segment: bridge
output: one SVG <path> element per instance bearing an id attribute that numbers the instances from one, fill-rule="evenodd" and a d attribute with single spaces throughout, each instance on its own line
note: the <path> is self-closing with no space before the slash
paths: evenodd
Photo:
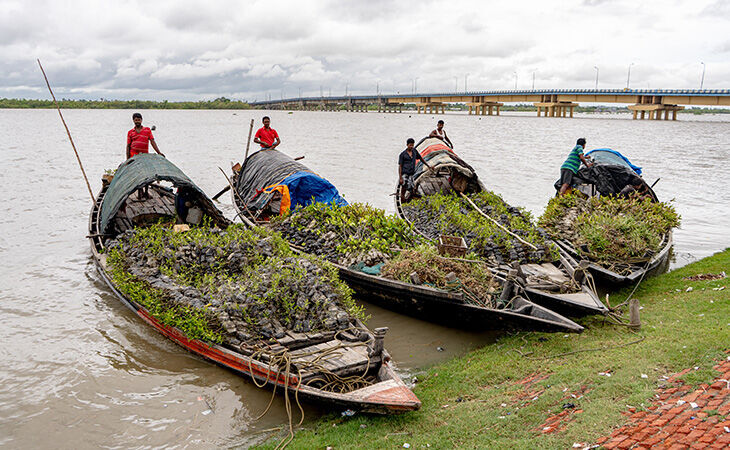
<path id="1" fill-rule="evenodd" d="M 403 105 L 415 105 L 417 113 L 444 113 L 448 104 L 459 103 L 467 105 L 469 114 L 484 115 L 500 115 L 500 108 L 506 103 L 532 103 L 537 109 L 537 117 L 573 117 L 574 108 L 582 102 L 608 104 L 613 103 L 628 105 L 628 109 L 633 112 L 633 119 L 657 119 L 676 120 L 678 112 L 686 106 L 730 106 L 730 90 L 634 89 L 550 89 L 547 90 L 508 90 L 465 92 L 375 95 L 310 97 L 304 97 L 252 102 L 251 106 L 272 109 L 280 109 L 367 112 L 371 107 L 379 112 L 403 112 Z"/>

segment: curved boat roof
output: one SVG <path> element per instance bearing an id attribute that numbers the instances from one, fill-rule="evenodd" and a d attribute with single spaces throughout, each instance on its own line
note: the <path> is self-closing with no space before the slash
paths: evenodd
<path id="1" fill-rule="evenodd" d="M 590 155 L 596 164 L 617 165 L 627 167 L 631 169 L 639 175 L 642 175 L 642 168 L 631 163 L 631 161 L 619 152 L 608 148 L 601 148 L 592 150 L 586 153 L 586 156 Z"/>
<path id="2" fill-rule="evenodd" d="M 223 215 L 201 189 L 190 180 L 180 169 L 167 159 L 157 154 L 139 154 L 127 160 L 118 167 L 102 201 L 100 215 L 100 231 L 105 232 L 109 224 L 124 203 L 128 196 L 138 189 L 156 181 L 168 181 L 179 187 L 188 187 L 198 194 L 197 201 L 206 214 L 214 218 L 217 223 L 229 223 Z"/>

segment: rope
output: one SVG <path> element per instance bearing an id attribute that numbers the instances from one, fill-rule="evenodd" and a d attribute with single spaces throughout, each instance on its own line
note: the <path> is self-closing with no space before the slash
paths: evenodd
<path id="1" fill-rule="evenodd" d="M 535 250 L 539 250 L 536 246 L 524 240 L 514 233 L 499 223 L 494 219 L 482 211 L 469 197 L 462 193 L 459 194 L 478 212 L 483 216 L 493 222 L 493 223 L 525 245 L 529 246 Z"/>
<path id="2" fill-rule="evenodd" d="M 276 450 L 285 448 L 294 438 L 294 427 L 302 425 L 304 418 L 304 411 L 298 396 L 302 383 L 302 371 L 307 370 L 318 373 L 315 377 L 309 380 L 306 385 L 308 386 L 317 381 L 321 382 L 323 386 L 316 388 L 327 392 L 346 393 L 374 384 L 366 376 L 372 366 L 371 356 L 366 352 L 367 362 L 362 375 L 354 375 L 342 377 L 324 367 L 323 362 L 342 348 L 367 347 L 375 339 L 366 329 L 352 326 L 345 329 L 338 330 L 332 338 L 340 343 L 327 349 L 315 350 L 298 354 L 293 357 L 287 347 L 274 352 L 269 345 L 252 347 L 253 352 L 249 358 L 249 372 L 255 385 L 260 388 L 265 387 L 270 381 L 274 380 L 274 385 L 269 403 L 262 413 L 254 420 L 258 420 L 267 414 L 273 403 L 283 366 L 284 370 L 284 397 L 289 426 L 288 433 L 276 446 Z M 269 367 L 276 367 L 276 374 L 271 378 L 272 370 L 267 371 L 265 380 L 260 385 L 253 373 L 252 360 L 262 361 L 267 358 Z M 294 426 L 292 404 L 289 395 L 289 388 L 292 375 L 292 364 L 296 372 L 297 383 L 294 389 L 294 400 L 300 412 L 300 420 Z M 348 331 L 364 332 L 368 333 L 369 339 L 364 342 L 345 343 L 340 339 L 341 333 Z M 298 360 L 311 356 L 316 356 L 310 361 L 302 360 L 293 365 L 293 360 Z"/>
<path id="3" fill-rule="evenodd" d="M 533 357 L 529 356 L 532 352 L 524 354 L 518 350 L 516 350 L 522 357 L 533 360 L 545 360 L 565 356 L 581 353 L 597 351 L 601 351 L 625 347 L 631 345 L 639 343 L 645 340 L 646 336 L 641 335 L 639 339 L 626 343 L 594 348 L 583 349 L 551 355 L 538 357 Z"/>

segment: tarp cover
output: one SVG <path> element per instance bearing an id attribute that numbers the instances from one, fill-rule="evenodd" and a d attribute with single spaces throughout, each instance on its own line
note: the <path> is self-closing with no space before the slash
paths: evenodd
<path id="1" fill-rule="evenodd" d="M 419 152 L 426 162 L 434 168 L 447 167 L 454 169 L 468 178 L 477 181 L 478 178 L 473 168 L 459 157 L 451 148 L 444 144 L 441 139 L 425 137 L 415 147 Z M 421 177 L 428 168 L 418 160 L 413 177 L 416 184 L 418 184 Z"/>
<path id="2" fill-rule="evenodd" d="M 239 173 L 236 185 L 239 196 L 246 203 L 246 207 L 251 211 L 265 209 L 277 191 L 282 195 L 280 214 L 286 213 L 290 209 L 294 209 L 308 205 L 313 202 L 328 203 L 334 203 L 338 205 L 347 205 L 346 201 L 341 197 L 334 185 L 313 172 L 305 166 L 277 150 L 262 150 L 248 157 Z"/>
<path id="3" fill-rule="evenodd" d="M 222 214 L 200 188 L 195 185 L 182 171 L 167 159 L 157 154 L 139 154 L 127 160 L 118 167 L 102 201 L 100 215 L 100 230 L 106 231 L 110 223 L 129 195 L 133 193 L 138 189 L 156 181 L 168 181 L 179 187 L 188 187 L 199 195 L 195 202 L 207 215 L 211 217 L 219 224 L 224 224 L 228 222 Z"/>
<path id="4" fill-rule="evenodd" d="M 619 152 L 608 148 L 603 148 L 599 149 L 595 149 L 588 152 L 585 154 L 592 156 L 594 162 L 598 165 L 626 165 L 635 171 L 638 175 L 642 175 L 642 168 L 631 163 L 631 161 Z"/>

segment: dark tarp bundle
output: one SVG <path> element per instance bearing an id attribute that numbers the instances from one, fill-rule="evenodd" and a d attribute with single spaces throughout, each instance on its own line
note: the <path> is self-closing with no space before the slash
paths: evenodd
<path id="1" fill-rule="evenodd" d="M 117 169 L 104 197 L 101 205 L 99 229 L 105 232 L 110 223 L 129 195 L 133 193 L 138 189 L 156 181 L 170 181 L 178 188 L 184 187 L 193 192 L 196 197 L 194 201 L 203 211 L 207 215 L 213 219 L 216 224 L 226 226 L 229 222 L 200 188 L 195 185 L 182 171 L 167 159 L 157 154 L 139 154 L 123 162 Z"/>
<path id="2" fill-rule="evenodd" d="M 604 148 L 600 149 L 594 149 L 585 154 L 591 157 L 596 165 L 624 165 L 629 167 L 635 171 L 638 175 L 642 175 L 642 168 L 631 163 L 631 161 L 619 152 L 608 148 Z"/>
<path id="3" fill-rule="evenodd" d="M 346 201 L 340 196 L 336 188 L 330 182 L 316 174 L 302 164 L 295 161 L 290 157 L 276 150 L 261 150 L 248 158 L 239 172 L 236 184 L 238 194 L 248 210 L 252 211 L 265 209 L 277 192 L 281 195 L 281 205 L 279 213 L 283 214 L 298 207 L 302 207 L 314 202 L 325 203 L 334 203 L 338 205 L 347 205 Z"/>

